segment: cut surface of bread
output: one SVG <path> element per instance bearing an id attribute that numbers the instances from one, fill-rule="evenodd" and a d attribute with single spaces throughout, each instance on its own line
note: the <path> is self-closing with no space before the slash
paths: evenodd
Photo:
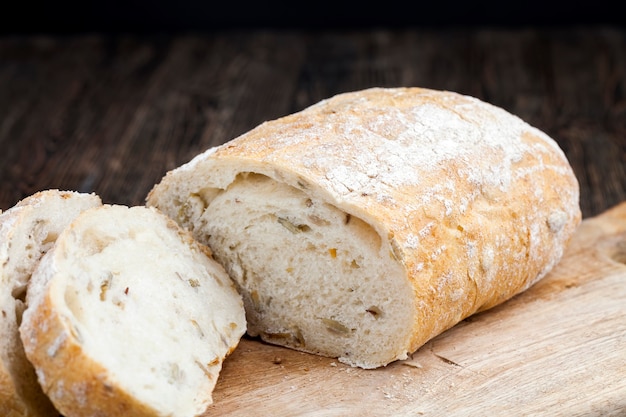
<path id="1" fill-rule="evenodd" d="M 261 175 L 250 174 L 239 178 L 229 186 L 228 191 L 217 195 L 203 215 L 207 225 L 202 230 L 219 259 L 225 264 L 243 294 L 248 313 L 248 333 L 270 342 L 341 358 L 357 346 L 374 362 L 384 362 L 392 351 L 397 357 L 405 354 L 405 346 L 397 342 L 402 338 L 388 338 L 389 334 L 409 336 L 405 323 L 410 322 L 413 309 L 408 299 L 396 295 L 412 292 L 407 281 L 384 279 L 402 274 L 402 269 L 374 229 L 365 222 L 317 199 L 313 199 L 298 189 Z M 370 340 L 379 340 L 375 345 Z"/>
<path id="2" fill-rule="evenodd" d="M 209 246 L 236 283 L 245 301 L 250 333 L 269 342 L 332 357 L 353 366 L 375 368 L 406 357 L 424 343 L 470 315 L 502 303 L 542 278 L 558 261 L 581 219 L 578 182 L 563 152 L 552 138 L 506 111 L 472 97 L 450 92 L 416 88 L 376 88 L 337 95 L 292 115 L 264 123 L 228 143 L 210 149 L 166 174 L 147 196 L 147 205 L 159 208 Z"/>
<path id="3" fill-rule="evenodd" d="M 69 191 L 45 190 L 23 199 L 10 209 L 0 214 L 0 303 L 2 316 L 0 322 L 0 416 L 53 416 L 58 414 L 39 386 L 34 369 L 25 357 L 18 329 L 25 306 L 26 289 L 32 274 L 42 256 L 51 248 L 60 232 L 81 212 L 87 209 L 101 205 L 101 199 L 96 195 Z"/>
<path id="4" fill-rule="evenodd" d="M 212 402 L 212 393 L 224 359 L 237 345 L 245 330 L 245 315 L 242 300 L 224 269 L 210 256 L 210 252 L 164 215 L 152 208 L 105 205 L 81 214 L 58 238 L 53 248 L 43 258 L 32 278 L 28 293 L 29 308 L 25 312 L 20 330 L 26 353 L 36 369 L 44 390 L 58 409 L 66 415 L 133 416 L 193 416 L 201 414 Z"/>

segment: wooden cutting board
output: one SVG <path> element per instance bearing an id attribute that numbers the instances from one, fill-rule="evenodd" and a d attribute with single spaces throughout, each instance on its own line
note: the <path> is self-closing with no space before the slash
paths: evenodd
<path id="1" fill-rule="evenodd" d="M 244 339 L 225 363 L 214 393 L 214 402 L 206 416 L 241 416 L 525 416 L 534 415 L 596 416 L 626 415 L 626 201 L 599 216 L 583 221 L 560 264 L 546 277 L 530 289 L 496 308 L 470 317 L 425 345 L 408 360 L 395 362 L 382 369 L 368 370 L 348 367 L 330 358 L 324 358 L 262 343 L 256 340 Z"/>

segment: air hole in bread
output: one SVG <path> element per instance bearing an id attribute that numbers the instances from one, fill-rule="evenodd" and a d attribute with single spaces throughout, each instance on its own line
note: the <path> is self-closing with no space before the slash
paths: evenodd
<path id="1" fill-rule="evenodd" d="M 79 291 L 75 288 L 71 286 L 65 287 L 64 300 L 66 305 L 68 309 L 76 320 L 80 321 L 82 317 L 83 313 L 83 309 L 82 305 L 80 301 L 81 296 L 79 295 Z"/>
<path id="2" fill-rule="evenodd" d="M 17 300 L 24 302 L 25 300 L 26 295 L 27 291 L 27 285 L 19 285 L 15 287 L 14 287 L 11 293 L 12 297 Z"/>
<path id="3" fill-rule="evenodd" d="M 100 277 L 100 290 L 99 297 L 100 301 L 106 301 L 108 292 L 112 285 L 113 278 L 113 274 L 111 272 L 107 272 L 101 279 Z"/>
<path id="4" fill-rule="evenodd" d="M 15 316 L 17 327 L 21 324 L 23 312 L 25 311 L 26 307 L 26 305 L 24 301 L 19 299 L 15 301 Z M 3 317 L 6 314 L 3 310 Z"/>
<path id="5" fill-rule="evenodd" d="M 108 236 L 104 234 L 99 230 L 91 230 L 86 232 L 82 238 L 82 242 L 84 250 L 91 255 L 103 252 L 107 246 L 108 246 L 114 241 L 114 237 Z"/>
<path id="6" fill-rule="evenodd" d="M 47 233 L 43 241 L 42 242 L 43 245 L 51 245 L 57 240 L 58 236 L 58 234 L 52 231 Z"/>
<path id="7" fill-rule="evenodd" d="M 377 319 L 383 316 L 383 311 L 379 308 L 376 306 L 371 306 L 366 309 L 367 312 Z"/>

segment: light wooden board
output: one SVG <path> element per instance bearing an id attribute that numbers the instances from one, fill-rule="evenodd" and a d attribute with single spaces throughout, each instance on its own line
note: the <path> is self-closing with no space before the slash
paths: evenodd
<path id="1" fill-rule="evenodd" d="M 333 360 L 265 344 L 256 340 L 244 339 L 225 363 L 214 393 L 214 403 L 207 416 L 491 416 L 584 416 L 609 416 L 626 415 L 626 202 L 594 218 L 585 220 L 572 241 L 561 263 L 546 277 L 526 292 L 491 310 L 471 317 L 423 346 L 409 360 L 396 362 L 378 370 L 351 368 Z"/>

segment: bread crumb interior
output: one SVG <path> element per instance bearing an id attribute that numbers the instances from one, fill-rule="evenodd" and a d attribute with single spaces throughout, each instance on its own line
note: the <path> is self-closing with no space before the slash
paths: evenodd
<path id="1" fill-rule="evenodd" d="M 407 357 L 401 346 L 407 341 L 407 323 L 412 320 L 412 291 L 404 278 L 402 266 L 393 257 L 389 244 L 369 225 L 359 218 L 311 196 L 304 190 L 278 182 L 264 175 L 248 173 L 239 175 L 231 185 L 208 202 L 202 216 L 194 226 L 195 235 L 211 247 L 216 258 L 224 265 L 243 295 L 248 321 L 248 333 L 269 342 L 332 357 L 351 365 L 369 368 L 388 362 L 389 358 L 382 358 L 378 352 L 395 352 L 397 358 Z"/>

